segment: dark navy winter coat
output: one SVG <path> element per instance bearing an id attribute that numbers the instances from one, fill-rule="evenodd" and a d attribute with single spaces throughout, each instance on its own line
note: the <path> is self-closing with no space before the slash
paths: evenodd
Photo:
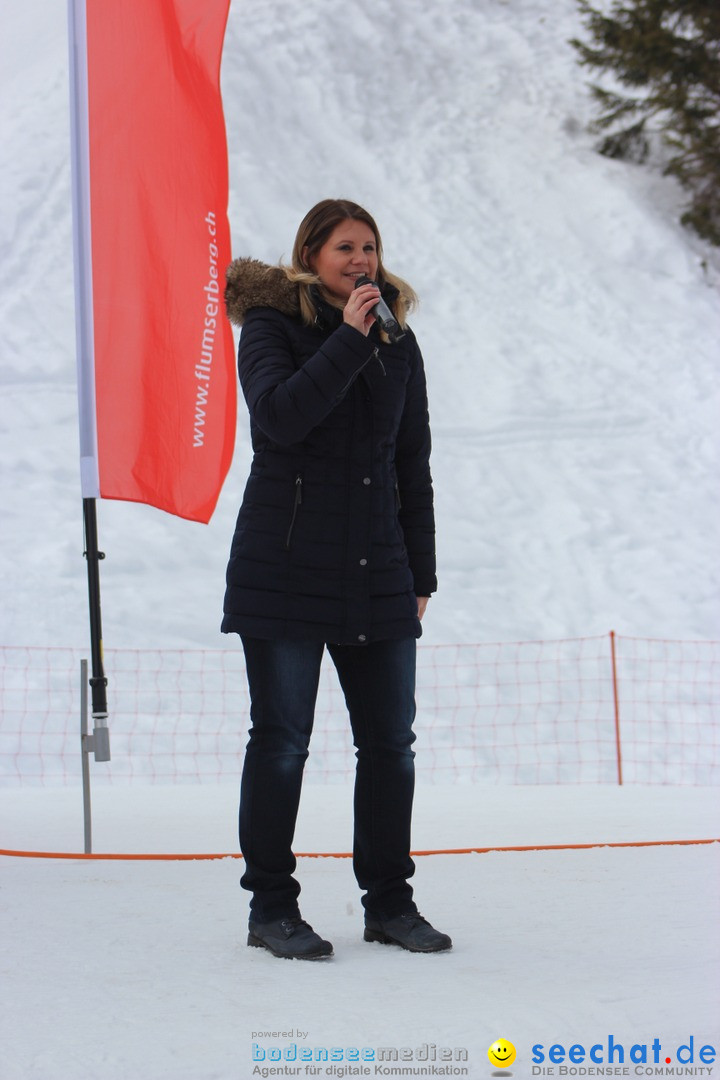
<path id="1" fill-rule="evenodd" d="M 429 464 L 430 442 L 425 378 L 421 354 L 411 330 L 396 344 L 383 343 L 374 327 L 367 337 L 342 321 L 342 312 L 317 298 L 318 316 L 315 326 L 304 326 L 297 311 L 297 289 L 278 268 L 268 268 L 250 260 L 236 260 L 229 273 L 226 299 L 230 316 L 243 323 L 238 360 L 240 382 L 249 409 L 254 456 L 230 551 L 222 630 L 262 638 L 300 639 L 360 644 L 375 640 L 420 636 L 416 596 L 428 596 L 436 589 L 433 496 Z M 258 286 L 258 266 L 267 279 Z"/>

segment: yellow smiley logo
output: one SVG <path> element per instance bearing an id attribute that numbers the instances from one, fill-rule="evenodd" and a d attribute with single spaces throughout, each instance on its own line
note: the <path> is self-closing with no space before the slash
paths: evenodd
<path id="1" fill-rule="evenodd" d="M 514 1045 L 506 1039 L 500 1038 L 495 1041 L 488 1049 L 488 1057 L 491 1064 L 503 1068 L 512 1065 L 516 1057 L 516 1050 Z"/>

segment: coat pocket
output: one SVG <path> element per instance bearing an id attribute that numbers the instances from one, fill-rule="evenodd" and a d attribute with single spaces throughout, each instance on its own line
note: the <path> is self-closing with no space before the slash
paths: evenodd
<path id="1" fill-rule="evenodd" d="M 295 481 L 295 488 L 293 508 L 285 544 L 286 549 L 290 550 L 292 536 L 299 508 L 302 503 L 302 492 L 303 482 L 301 474 L 297 474 Z"/>

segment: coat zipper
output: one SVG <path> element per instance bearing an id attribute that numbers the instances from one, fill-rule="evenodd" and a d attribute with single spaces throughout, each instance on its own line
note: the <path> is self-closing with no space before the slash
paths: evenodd
<path id="1" fill-rule="evenodd" d="M 302 502 L 302 476 L 298 474 L 295 480 L 295 495 L 292 515 L 286 541 L 286 550 L 290 548 L 291 539 L 296 519 L 298 508 Z"/>
<path id="2" fill-rule="evenodd" d="M 370 359 L 376 359 L 380 366 L 383 376 L 386 376 L 386 370 L 380 356 L 379 350 L 376 345 L 372 354 L 371 355 Z"/>

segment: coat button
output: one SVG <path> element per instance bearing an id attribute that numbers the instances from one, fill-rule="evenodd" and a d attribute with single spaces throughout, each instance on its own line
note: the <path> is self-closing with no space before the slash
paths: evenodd
<path id="1" fill-rule="evenodd" d="M 365 634 L 361 634 L 359 635 L 358 636 L 358 641 L 363 642 L 367 641 L 366 640 L 366 636 Z"/>
<path id="2" fill-rule="evenodd" d="M 362 566 L 366 566 L 368 561 L 366 558 L 363 558 L 359 560 L 359 564 Z"/>
<path id="3" fill-rule="evenodd" d="M 369 477 L 364 477 L 363 480 L 363 484 L 367 486 L 371 484 L 371 478 Z"/>

